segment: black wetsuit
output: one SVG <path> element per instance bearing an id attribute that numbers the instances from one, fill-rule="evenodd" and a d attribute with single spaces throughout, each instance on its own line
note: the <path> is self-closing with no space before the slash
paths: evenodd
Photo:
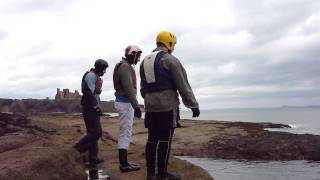
<path id="1" fill-rule="evenodd" d="M 94 108 L 98 103 L 94 95 L 90 89 L 89 88 L 85 80 L 86 75 L 90 72 L 88 72 L 84 74 L 82 81 L 82 91 L 83 95 L 81 100 L 82 110 L 83 117 L 87 131 L 87 133 L 74 147 L 81 153 L 85 153 L 83 152 L 89 151 L 89 156 L 88 154 L 89 162 L 90 166 L 94 166 L 96 161 L 98 157 L 98 141 L 102 134 L 102 130 L 100 120 L 100 116 L 99 116 Z"/>

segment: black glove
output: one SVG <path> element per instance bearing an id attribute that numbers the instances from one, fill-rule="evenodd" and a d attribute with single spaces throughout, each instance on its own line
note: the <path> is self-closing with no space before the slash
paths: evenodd
<path id="1" fill-rule="evenodd" d="M 100 107 L 98 106 L 100 105 L 97 105 L 93 107 L 95 110 L 98 116 L 102 116 L 102 111 Z"/>
<path id="2" fill-rule="evenodd" d="M 199 108 L 191 108 L 193 115 L 192 117 L 198 117 L 200 115 L 200 111 Z"/>
<path id="3" fill-rule="evenodd" d="M 134 109 L 134 116 L 138 118 L 141 118 L 141 113 L 142 115 L 140 108 L 138 107 Z"/>

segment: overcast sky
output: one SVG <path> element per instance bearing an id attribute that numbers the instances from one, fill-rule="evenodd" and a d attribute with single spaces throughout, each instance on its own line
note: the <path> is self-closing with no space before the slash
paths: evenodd
<path id="1" fill-rule="evenodd" d="M 114 100 L 112 78 L 112 73 L 115 63 L 119 61 L 123 55 L 125 47 L 130 44 L 139 45 L 143 51 L 142 57 L 146 55 L 155 47 L 155 38 L 158 32 L 162 30 L 170 31 L 177 36 L 177 44 L 175 48 L 174 55 L 180 59 L 187 72 L 190 83 L 199 102 L 201 109 L 220 108 L 263 107 L 270 107 L 286 105 L 311 105 L 320 104 L 320 0 L 314 0 L 204 0 L 182 1 L 164 0 L 160 1 L 146 0 L 67 0 L 0 0 L 0 98 L 54 98 L 57 88 L 68 88 L 72 90 L 80 90 L 80 84 L 83 73 L 92 67 L 94 62 L 98 58 L 104 58 L 109 62 L 110 67 L 104 77 L 102 100 Z M 144 103 L 139 93 L 139 103 Z"/>

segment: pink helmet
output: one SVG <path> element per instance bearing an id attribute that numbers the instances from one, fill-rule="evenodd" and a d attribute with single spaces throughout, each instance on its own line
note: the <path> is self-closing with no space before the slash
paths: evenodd
<path id="1" fill-rule="evenodd" d="M 129 45 L 125 50 L 125 56 L 130 55 L 136 55 L 139 51 L 141 55 L 142 52 L 141 49 L 136 45 Z"/>

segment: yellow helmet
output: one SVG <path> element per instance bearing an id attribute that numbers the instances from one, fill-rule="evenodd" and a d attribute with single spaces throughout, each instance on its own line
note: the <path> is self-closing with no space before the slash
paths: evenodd
<path id="1" fill-rule="evenodd" d="M 167 31 L 161 31 L 157 36 L 156 41 L 161 43 L 165 45 L 169 50 L 174 50 L 174 47 L 176 43 L 176 37 L 171 33 Z"/>

